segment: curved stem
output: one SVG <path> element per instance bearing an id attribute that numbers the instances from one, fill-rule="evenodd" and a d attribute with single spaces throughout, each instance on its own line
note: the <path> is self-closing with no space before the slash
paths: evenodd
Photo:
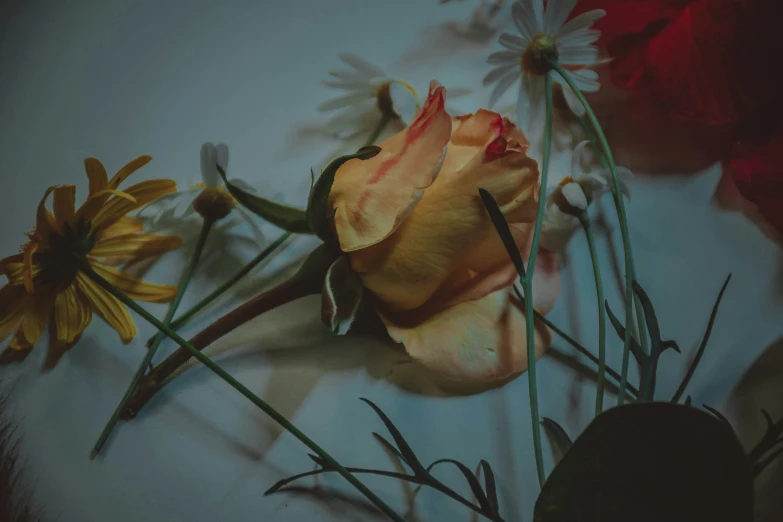
<path id="1" fill-rule="evenodd" d="M 553 112 L 552 95 L 552 81 L 550 76 L 546 74 L 545 79 L 546 107 L 546 124 L 544 138 L 544 146 L 538 208 L 526 273 L 522 280 L 522 284 L 525 296 L 526 336 L 527 347 L 529 395 L 535 457 L 539 483 L 542 488 L 546 478 L 544 470 L 537 391 L 535 345 L 535 318 L 532 294 L 532 286 L 534 273 L 541 233 L 546 202 L 545 193 L 546 189 L 551 145 Z"/>
<path id="2" fill-rule="evenodd" d="M 590 222 L 586 212 L 582 212 L 578 217 L 585 232 L 593 268 L 597 295 L 599 320 L 598 329 L 599 340 L 598 343 L 598 365 L 595 414 L 597 416 L 601 414 L 603 406 L 606 366 L 606 351 L 605 347 L 606 333 L 606 318 L 605 314 L 603 285 L 595 243 Z"/>
<path id="3" fill-rule="evenodd" d="M 150 364 L 164 336 L 160 331 L 154 337 L 151 346 L 147 351 L 124 395 L 111 416 L 95 444 L 90 455 L 91 459 L 95 458 L 100 451 L 110 435 L 119 418 L 121 412 L 132 395 Z M 168 326 L 174 315 L 182 299 L 192 277 L 202 253 L 207 238 L 214 223 L 212 219 L 204 219 L 198 240 L 189 262 L 182 274 L 176 294 L 167 311 L 163 324 Z"/>
<path id="4" fill-rule="evenodd" d="M 633 320 L 633 282 L 635 276 L 626 213 L 615 162 L 609 145 L 595 114 L 581 91 L 568 73 L 555 61 L 551 61 L 550 64 L 554 70 L 558 72 L 575 94 L 585 109 L 588 118 L 595 131 L 604 154 L 608 162 L 613 184 L 612 192 L 620 226 L 624 250 L 626 296 L 625 297 L 625 322 L 627 326 L 625 330 L 623 357 L 620 388 L 618 395 L 618 405 L 622 405 L 625 401 L 627 382 Z"/>
<path id="5" fill-rule="evenodd" d="M 371 134 L 363 145 L 366 146 L 373 145 L 380 135 L 383 130 L 391 120 L 391 116 L 384 113 L 381 119 L 374 129 Z"/>
<path id="6" fill-rule="evenodd" d="M 276 249 L 293 234 L 289 232 L 283 232 L 277 239 L 261 252 L 231 278 L 213 291 L 192 307 L 171 322 L 170 327 L 174 330 L 178 330 L 203 309 L 238 282 L 254 268 L 263 261 Z M 154 336 L 147 340 L 147 346 L 151 345 L 156 336 Z"/>
<path id="7" fill-rule="evenodd" d="M 396 521 L 403 522 L 401 517 L 397 514 L 353 475 L 348 471 L 324 450 L 297 428 L 281 414 L 239 382 L 208 357 L 184 340 L 178 334 L 162 323 L 134 301 L 118 290 L 94 271 L 84 259 L 77 258 L 80 271 L 155 327 L 166 336 L 188 351 L 204 365 L 257 406 L 285 429 L 313 451 L 340 474 L 391 519 Z"/>
<path id="8" fill-rule="evenodd" d="M 545 316 L 537 311 L 533 311 L 536 318 L 566 341 L 580 353 L 586 357 L 597 366 L 600 361 L 596 356 L 557 326 L 553 323 Z M 621 378 L 620 374 L 613 370 L 610 366 L 606 365 L 606 373 L 615 380 L 619 384 Z M 629 383 L 628 390 L 630 398 L 637 399 L 639 392 L 634 386 Z M 524 304 L 525 299 L 514 284 L 513 289 L 518 299 Z"/>
<path id="9" fill-rule="evenodd" d="M 634 306 L 636 314 L 636 325 L 638 325 L 638 336 L 642 352 L 646 354 L 650 354 L 648 331 L 640 298 L 634 293 Z M 590 128 L 583 116 L 579 118 L 581 126 L 587 135 L 589 140 L 596 150 L 599 151 L 598 157 L 600 163 L 603 168 L 608 169 L 609 165 L 605 155 L 601 151 L 601 147 L 597 138 Z M 632 250 L 630 254 L 631 265 L 634 269 L 635 274 L 635 265 Z"/>

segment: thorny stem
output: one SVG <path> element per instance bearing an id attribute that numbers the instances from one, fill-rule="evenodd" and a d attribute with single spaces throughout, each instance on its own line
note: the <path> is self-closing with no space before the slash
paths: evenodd
<path id="1" fill-rule="evenodd" d="M 633 313 L 633 283 L 635 275 L 626 213 L 615 162 L 609 145 L 595 114 L 584 96 L 567 71 L 556 61 L 550 61 L 551 66 L 566 82 L 573 91 L 584 107 L 588 118 L 595 131 L 604 154 L 608 162 L 613 184 L 612 193 L 619 220 L 624 250 L 626 296 L 625 297 L 625 322 L 628 326 L 625 331 L 620 389 L 618 395 L 618 406 L 625 402 L 632 335 Z"/>
<path id="2" fill-rule="evenodd" d="M 535 319 L 532 295 L 532 285 L 546 202 L 545 192 L 547 184 L 547 180 L 551 145 L 553 113 L 551 76 L 545 75 L 546 108 L 546 123 L 538 208 L 526 273 L 522 278 L 522 282 L 525 298 L 526 333 L 528 368 L 529 395 L 534 447 L 539 485 L 543 487 L 546 477 L 544 469 L 537 391 L 535 345 Z"/>
<path id="3" fill-rule="evenodd" d="M 94 459 L 98 454 L 107 440 L 118 420 L 121 413 L 129 399 L 136 390 L 139 383 L 150 364 L 160 344 L 165 336 L 159 331 L 154 337 L 151 345 L 140 364 L 121 400 L 115 409 L 95 444 L 89 458 Z M 163 322 L 168 327 L 176 311 L 189 284 L 200 258 L 209 233 L 215 221 L 204 218 L 198 240 L 189 262 L 182 274 L 176 294 L 168 309 Z"/>
<path id="4" fill-rule="evenodd" d="M 402 518 L 398 515 L 360 481 L 340 464 L 324 450 L 297 428 L 281 414 L 262 399 L 253 393 L 205 355 L 182 338 L 175 332 L 158 320 L 134 301 L 118 290 L 94 271 L 83 258 L 76 258 L 82 272 L 164 334 L 190 353 L 209 369 L 251 401 L 285 429 L 318 455 L 332 468 L 341 475 L 391 519 L 398 522 L 403 522 Z"/>
<path id="5" fill-rule="evenodd" d="M 293 234 L 289 232 L 285 232 L 241 269 L 231 278 L 177 318 L 172 321 L 170 325 L 173 330 L 178 330 L 203 309 L 238 282 L 264 260 Z M 147 346 L 151 346 L 155 336 L 147 340 Z"/>
<path id="6" fill-rule="evenodd" d="M 582 212 L 580 216 L 578 216 L 586 236 L 594 273 L 598 306 L 598 333 L 599 337 L 598 344 L 598 365 L 595 413 L 596 417 L 601 414 L 603 407 L 606 365 L 606 350 L 605 346 L 606 336 L 606 313 L 603 305 L 604 301 L 604 295 L 603 286 L 598 257 L 595 245 L 594 237 L 589 219 L 586 212 Z"/>

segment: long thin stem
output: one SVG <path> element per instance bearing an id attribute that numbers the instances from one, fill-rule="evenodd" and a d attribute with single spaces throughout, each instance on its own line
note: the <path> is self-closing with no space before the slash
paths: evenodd
<path id="1" fill-rule="evenodd" d="M 522 280 L 522 284 L 525 297 L 526 335 L 527 348 L 529 395 L 535 458 L 539 483 L 542 488 L 546 478 L 544 468 L 537 391 L 535 345 L 535 319 L 532 286 L 546 203 L 545 191 L 546 189 L 551 145 L 553 112 L 552 95 L 552 83 L 550 75 L 545 75 L 546 108 L 546 124 L 544 138 L 544 147 L 538 208 L 526 273 Z"/>
<path id="2" fill-rule="evenodd" d="M 188 350 L 204 365 L 257 406 L 265 413 L 314 452 L 333 468 L 392 520 L 399 522 L 403 522 L 402 518 L 397 514 L 353 475 L 276 410 L 262 399 L 253 393 L 208 357 L 192 346 L 171 329 L 162 323 L 134 301 L 121 292 L 95 272 L 83 258 L 76 258 L 79 268 L 82 272 L 164 334 L 183 348 Z"/>
<path id="3" fill-rule="evenodd" d="M 366 141 L 363 146 L 373 145 L 380 135 L 383 130 L 391 120 L 391 116 L 385 113 L 384 113 L 376 126 L 373 130 L 371 134 Z"/>
<path id="4" fill-rule="evenodd" d="M 638 336 L 642 352 L 646 354 L 650 354 L 649 341 L 647 327 L 641 302 L 638 296 L 634 293 L 634 306 L 636 314 L 636 323 L 638 326 Z M 595 134 L 583 117 L 579 117 L 580 123 L 588 137 L 589 140 L 599 152 L 598 156 L 600 164 L 603 168 L 608 169 L 609 165 L 605 155 L 600 150 L 600 144 Z M 635 273 L 635 263 L 633 259 L 633 254 L 632 250 L 630 256 L 631 262 L 631 266 L 634 267 L 634 275 Z"/>
<path id="5" fill-rule="evenodd" d="M 165 336 L 159 331 L 154 337 L 151 345 L 136 371 L 120 402 L 115 409 L 91 451 L 90 458 L 93 459 L 97 456 L 113 430 L 125 405 L 137 388 L 139 383 L 150 364 L 160 344 Z M 176 294 L 167 311 L 163 324 L 168 326 L 176 311 L 189 284 L 202 253 L 207 238 L 214 222 L 210 219 L 204 219 L 198 240 L 189 262 L 182 274 Z"/>
<path id="6" fill-rule="evenodd" d="M 618 395 L 618 405 L 622 405 L 625 401 L 629 365 L 633 318 L 633 283 L 635 275 L 626 213 L 615 162 L 609 145 L 595 114 L 584 96 L 568 72 L 564 70 L 560 64 L 555 61 L 549 61 L 552 68 L 559 73 L 573 91 L 585 109 L 586 114 L 598 137 L 599 142 L 608 162 L 613 184 L 613 197 L 618 216 L 624 248 L 625 276 L 626 295 L 625 302 L 626 313 L 625 318 L 626 329 L 624 339 L 624 346 L 620 389 Z"/>
<path id="7" fill-rule="evenodd" d="M 552 322 L 545 316 L 537 311 L 533 311 L 536 318 L 566 341 L 580 353 L 586 357 L 597 366 L 600 361 L 596 356 Z M 620 374 L 606 364 L 606 373 L 619 383 L 621 379 Z M 629 383 L 628 388 L 629 396 L 634 400 L 638 395 L 638 389 Z M 524 298 L 521 294 L 516 286 L 512 287 L 518 299 L 524 304 Z"/>
<path id="8" fill-rule="evenodd" d="M 593 268 L 597 296 L 599 320 L 598 329 L 599 340 L 598 341 L 598 366 L 595 415 L 597 416 L 601 414 L 603 406 L 606 366 L 606 349 L 605 345 L 606 337 L 606 322 L 605 309 L 603 305 L 604 301 L 604 295 L 603 286 L 598 257 L 591 225 L 586 212 L 582 212 L 579 218 L 581 224 L 585 232 Z"/>
<path id="9" fill-rule="evenodd" d="M 171 322 L 170 326 L 173 330 L 177 330 L 186 324 L 191 319 L 202 310 L 221 295 L 232 287 L 264 260 L 293 234 L 289 232 L 283 232 L 277 239 L 261 252 L 231 278 L 213 291 L 192 307 Z M 155 336 L 149 338 L 146 344 L 150 346 L 154 340 Z"/>

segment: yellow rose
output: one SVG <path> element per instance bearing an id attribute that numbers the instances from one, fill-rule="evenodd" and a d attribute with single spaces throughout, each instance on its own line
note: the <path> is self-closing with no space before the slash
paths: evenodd
<path id="1" fill-rule="evenodd" d="M 444 108 L 445 90 L 434 81 L 422 110 L 408 128 L 379 144 L 382 152 L 370 160 L 351 159 L 338 170 L 329 198 L 339 245 L 348 258 L 342 258 L 343 272 L 349 267 L 357 275 L 392 339 L 402 344 L 413 359 L 431 369 L 455 380 L 498 381 L 527 370 L 526 325 L 522 305 L 510 291 L 517 274 L 477 192 L 479 187 L 485 188 L 495 197 L 512 230 L 525 259 L 528 255 L 537 206 L 539 173 L 537 163 L 526 155 L 529 143 L 519 128 L 492 111 L 480 110 L 474 114 L 451 118 Z M 540 251 L 535 274 L 533 304 L 544 314 L 552 308 L 560 288 L 555 256 Z M 546 327 L 536 327 L 536 352 L 540 357 L 552 338 Z M 331 293 L 328 280 L 325 294 Z"/>

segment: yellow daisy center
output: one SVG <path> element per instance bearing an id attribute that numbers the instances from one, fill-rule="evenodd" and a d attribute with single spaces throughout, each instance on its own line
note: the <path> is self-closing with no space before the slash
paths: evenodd
<path id="1" fill-rule="evenodd" d="M 235 208 L 235 198 L 221 188 L 205 188 L 194 200 L 192 204 L 195 211 L 205 218 L 215 221 L 219 220 L 227 216 Z"/>
<path id="2" fill-rule="evenodd" d="M 551 68 L 550 62 L 555 61 L 559 58 L 555 37 L 549 34 L 543 33 L 538 33 L 528 44 L 522 55 L 520 65 L 523 73 L 530 75 L 544 75 L 548 73 Z"/>
<path id="3" fill-rule="evenodd" d="M 84 257 L 90 252 L 95 244 L 95 236 L 90 233 L 90 224 L 80 220 L 73 226 L 66 224 L 62 224 L 62 231 L 50 233 L 45 242 L 45 247 L 39 248 L 35 253 L 35 259 L 40 268 L 40 272 L 37 280 L 44 284 L 60 289 L 66 287 L 72 283 L 77 273 L 76 257 Z"/>

